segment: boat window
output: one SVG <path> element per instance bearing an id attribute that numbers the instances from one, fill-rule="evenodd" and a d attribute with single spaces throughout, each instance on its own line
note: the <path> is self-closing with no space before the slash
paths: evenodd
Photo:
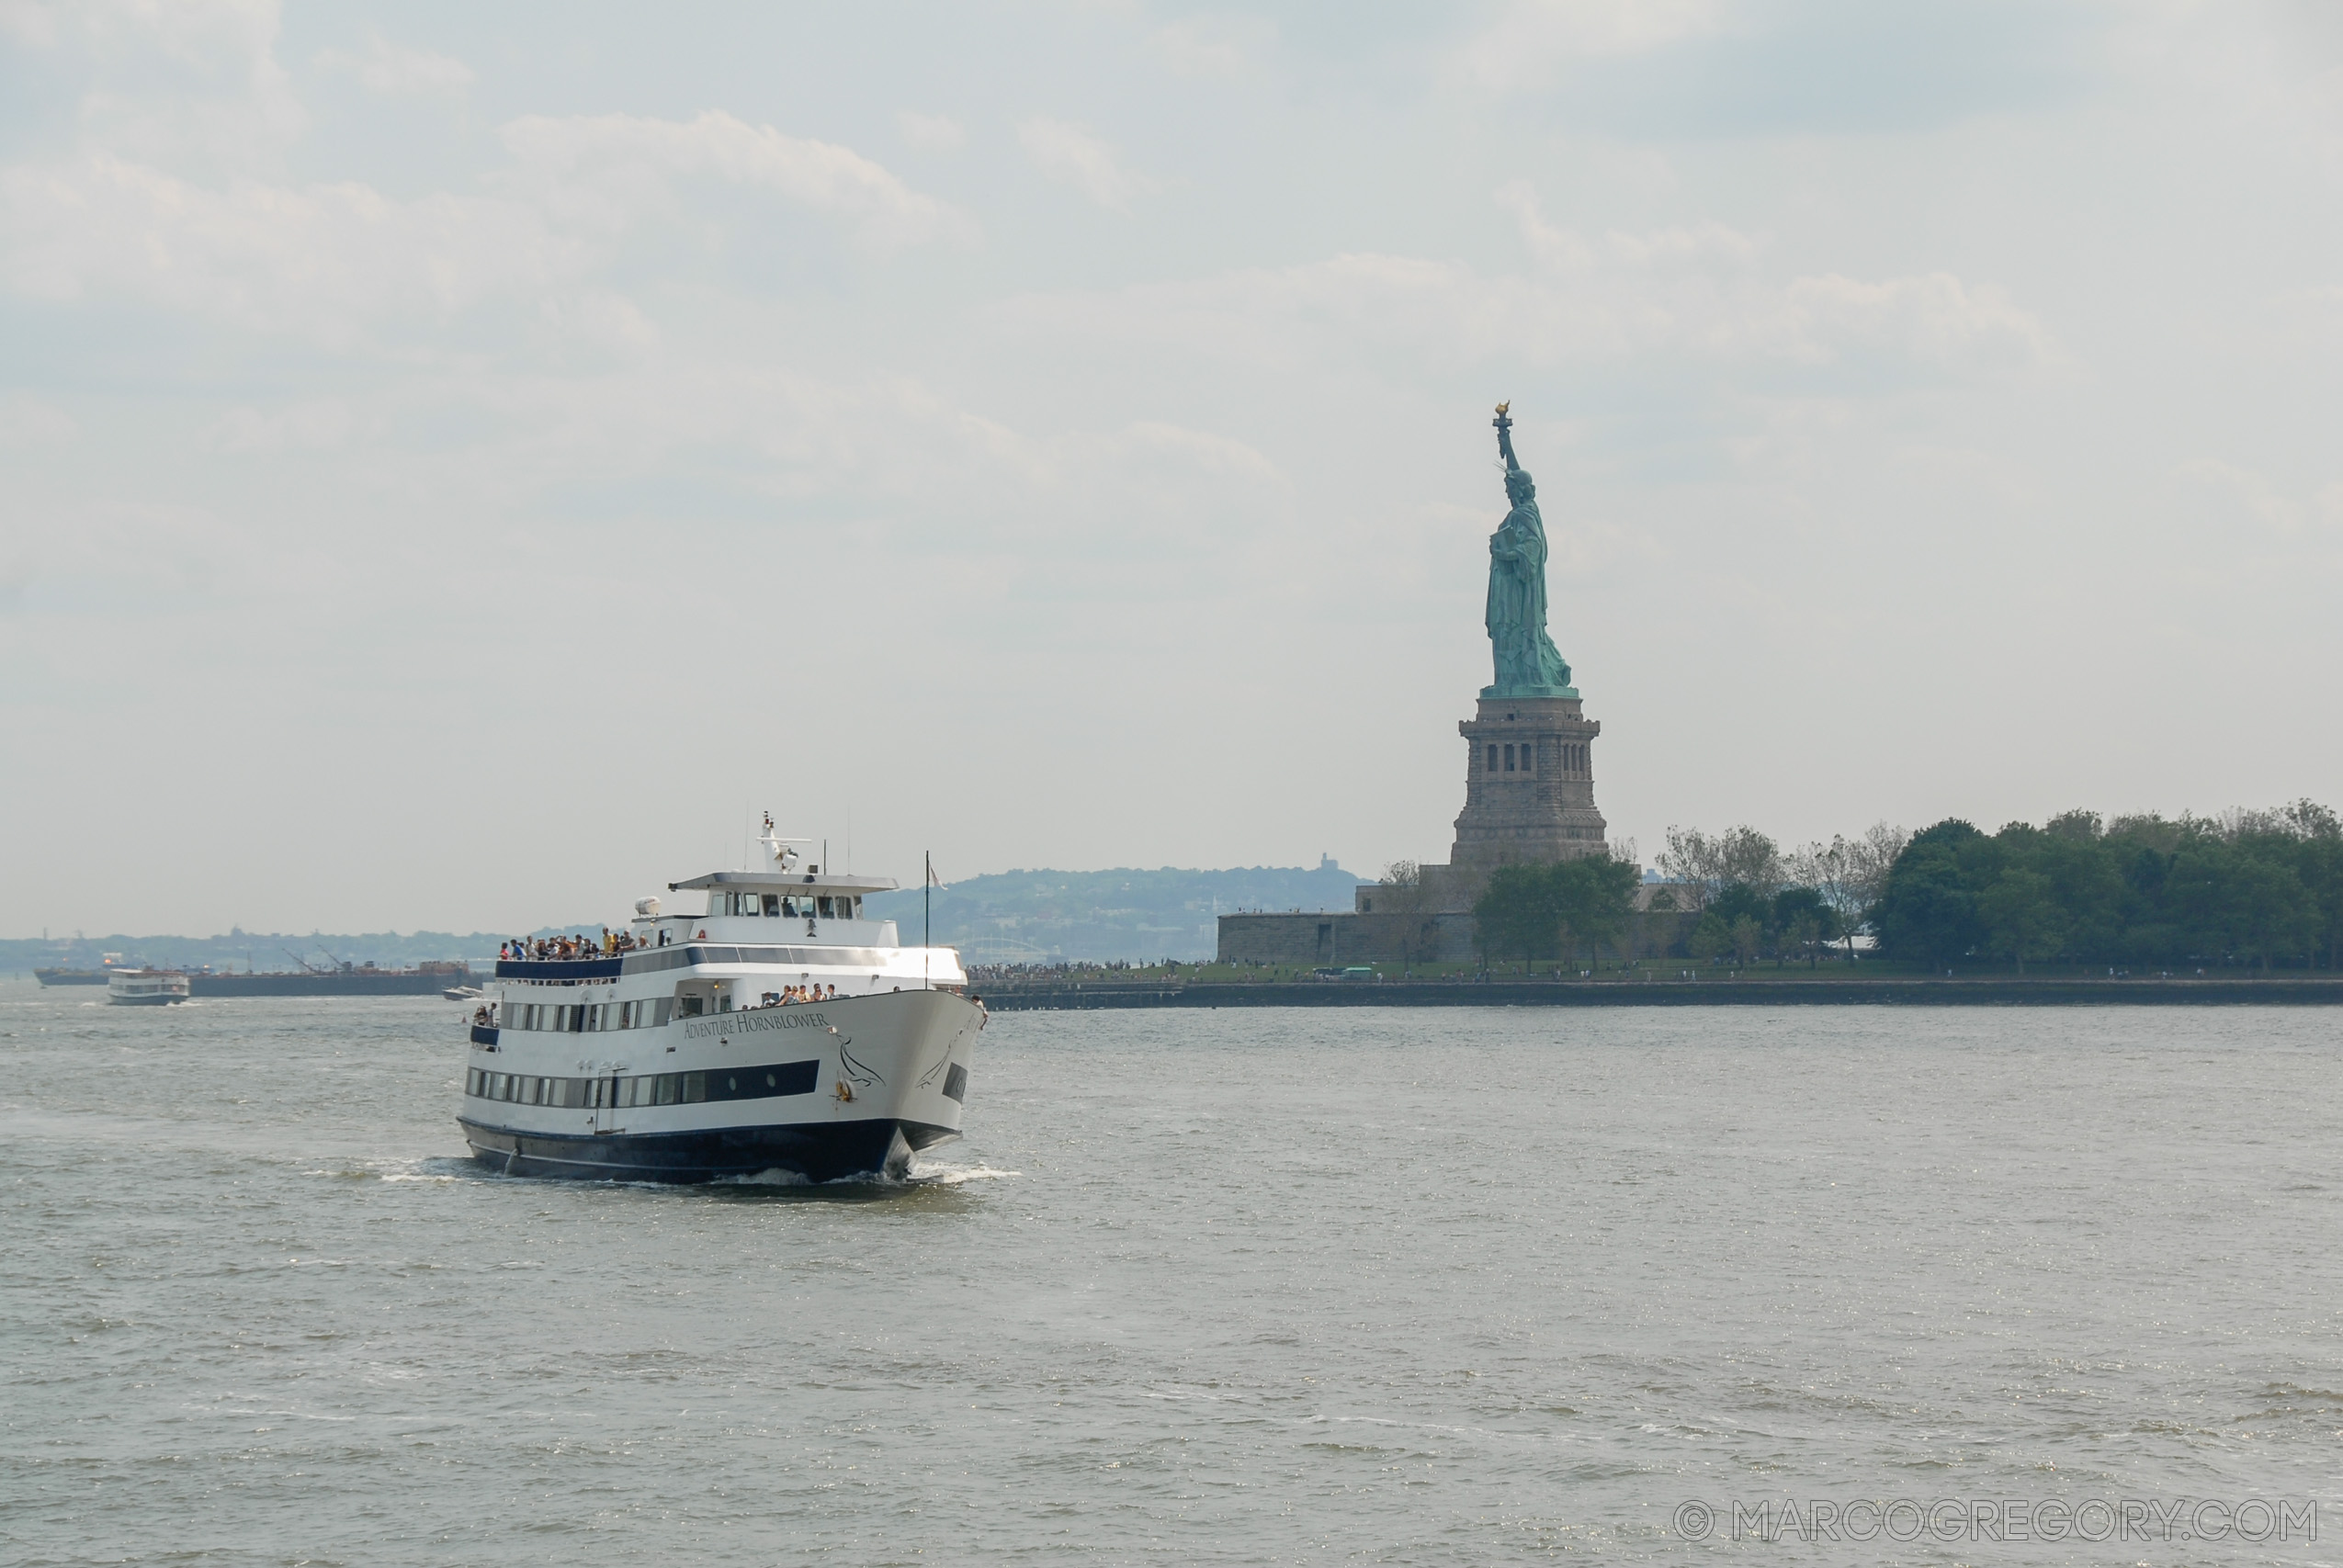
<path id="1" fill-rule="evenodd" d="M 762 896 L 764 913 L 768 917 L 779 916 L 780 911 L 780 900 L 777 895 L 766 894 Z"/>
<path id="2" fill-rule="evenodd" d="M 677 1074 L 662 1074 L 658 1077 L 658 1103 L 662 1106 L 675 1103 L 677 1096 Z"/>
<path id="3" fill-rule="evenodd" d="M 682 1099 L 685 1103 L 702 1103 L 706 1098 L 706 1073 L 690 1073 L 683 1075 Z"/>
<path id="4" fill-rule="evenodd" d="M 817 913 L 820 918 L 828 919 L 832 917 L 832 899 L 825 895 L 816 898 Z"/>
<path id="5" fill-rule="evenodd" d="M 665 1026 L 672 1019 L 674 1004 L 673 998 L 658 998 L 651 1004 L 652 1015 L 651 1021 L 651 1027 Z"/>

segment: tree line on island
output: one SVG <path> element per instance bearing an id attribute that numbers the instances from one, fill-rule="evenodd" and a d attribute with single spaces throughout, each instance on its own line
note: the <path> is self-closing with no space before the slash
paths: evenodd
<path id="1" fill-rule="evenodd" d="M 1484 961 L 1506 963 L 1678 955 L 1698 963 L 1853 959 L 1862 935 L 1877 955 L 1941 969 L 1962 963 L 2050 963 L 2167 971 L 2246 966 L 2336 969 L 2343 956 L 2343 823 L 2333 809 L 2304 799 L 2277 809 L 2234 809 L 2214 817 L 2065 813 L 2040 826 L 2013 822 L 1990 834 L 1953 818 L 1912 834 L 1881 822 L 1862 835 L 1789 850 L 1746 825 L 1715 835 L 1671 826 L 1657 867 L 1665 879 L 1639 902 L 1643 882 L 1631 843 L 1609 856 L 1496 870 L 1472 911 Z M 1406 883 L 1405 863 L 1387 872 L 1387 882 Z"/>

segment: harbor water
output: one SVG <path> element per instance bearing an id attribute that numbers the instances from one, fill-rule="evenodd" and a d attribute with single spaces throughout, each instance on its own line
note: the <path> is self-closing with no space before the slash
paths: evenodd
<path id="1" fill-rule="evenodd" d="M 984 1033 L 968 1089 L 968 1138 L 923 1158 L 908 1183 L 680 1189 L 513 1180 L 477 1168 L 456 1131 L 466 1007 L 423 998 L 204 1000 L 153 1011 L 0 983 L 0 1559 L 28 1564 L 952 1563 L 2320 1562 L 2343 1551 L 2343 1128 L 2336 1113 L 2343 1012 L 2323 1009 L 1270 1010 L 1001 1015 Z M 2160 1511 L 2164 1540 L 2041 1539 L 2008 1521 L 2133 1499 Z M 1900 1499 L 1936 1509 L 1920 1532 L 1815 1529 L 1817 1508 Z M 2247 1508 L 2224 1533 L 2185 1524 L 2253 1500 L 2315 1510 L 2315 1544 Z M 1797 1525 L 1761 1540 L 1731 1512 L 1788 1501 Z"/>

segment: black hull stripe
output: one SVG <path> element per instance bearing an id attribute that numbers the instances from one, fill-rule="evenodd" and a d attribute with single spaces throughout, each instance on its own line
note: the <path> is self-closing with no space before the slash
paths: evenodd
<path id="1" fill-rule="evenodd" d="M 492 1127 L 458 1118 L 475 1156 L 494 1168 L 515 1175 L 570 1179 L 699 1182 L 781 1169 L 820 1181 L 881 1173 L 896 1148 L 897 1133 L 914 1153 L 956 1136 L 950 1128 L 889 1118 L 831 1123 L 721 1128 L 676 1133 L 575 1136 Z"/>

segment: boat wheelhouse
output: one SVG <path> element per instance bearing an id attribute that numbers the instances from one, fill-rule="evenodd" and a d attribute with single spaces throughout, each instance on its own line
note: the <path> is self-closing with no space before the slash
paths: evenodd
<path id="1" fill-rule="evenodd" d="M 475 1010 L 459 1122 L 476 1157 L 515 1175 L 685 1181 L 787 1172 L 815 1180 L 905 1172 L 914 1153 L 958 1136 L 976 1037 L 986 1022 L 954 948 L 902 947 L 893 921 L 868 918 L 862 901 L 895 883 L 803 866 L 767 819 L 761 869 L 713 873 L 668 885 L 671 892 L 705 894 L 699 912 L 664 913 L 660 898 L 640 899 L 625 932 L 586 953 L 500 958 L 489 998 Z"/>

